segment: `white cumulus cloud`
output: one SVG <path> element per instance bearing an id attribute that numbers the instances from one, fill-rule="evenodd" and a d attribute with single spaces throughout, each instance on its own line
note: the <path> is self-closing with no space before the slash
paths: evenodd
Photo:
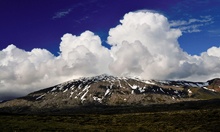
<path id="1" fill-rule="evenodd" d="M 181 48 L 178 42 L 178 38 L 182 35 L 181 29 L 173 28 L 173 26 L 184 25 L 197 22 L 209 22 L 208 16 L 205 20 L 191 20 L 187 22 L 170 23 L 166 17 L 158 13 L 149 11 L 137 11 L 125 14 L 119 25 L 109 30 L 109 36 L 107 41 L 112 47 L 108 49 L 102 45 L 100 37 L 90 31 L 86 31 L 78 36 L 67 33 L 62 36 L 60 46 L 60 53 L 57 57 L 45 49 L 38 49 L 36 48 L 30 51 L 26 51 L 18 48 L 14 45 L 10 45 L 4 49 L 0 51 L 0 100 L 14 96 L 19 96 L 24 95 L 30 92 L 51 86 L 65 81 L 83 76 L 91 76 L 105 73 L 120 76 L 138 76 L 144 79 L 181 79 L 205 81 L 205 80 L 220 76 L 220 47 L 212 47 L 199 55 L 192 56 L 185 52 Z"/>
<path id="2" fill-rule="evenodd" d="M 132 67 L 139 67 L 139 71 L 137 76 L 139 76 L 150 79 L 152 78 L 163 79 L 169 76 L 172 72 L 176 72 L 176 69 L 178 66 L 179 61 L 186 58 L 185 53 L 181 49 L 177 41 L 178 37 L 181 35 L 181 31 L 177 29 L 171 29 L 167 18 L 162 15 L 157 13 L 145 12 L 136 12 L 134 13 L 132 12 L 125 15 L 123 20 L 120 20 L 121 24 L 114 28 L 110 29 L 109 33 L 108 42 L 109 44 L 113 45 L 111 52 L 116 60 L 111 66 L 112 69 L 116 69 L 121 68 L 120 72 L 127 75 L 129 73 L 133 74 L 132 68 L 128 72 L 128 69 L 123 67 L 126 65 L 120 64 L 123 59 L 127 65 L 130 60 L 134 59 L 136 63 L 128 64 Z M 142 48 L 137 48 L 137 41 L 141 47 Z M 129 54 L 130 56 L 126 55 L 127 52 L 134 52 Z M 119 63 L 115 66 L 115 62 Z M 125 42 L 130 44 L 124 44 Z M 127 70 L 124 73 L 123 70 Z"/>

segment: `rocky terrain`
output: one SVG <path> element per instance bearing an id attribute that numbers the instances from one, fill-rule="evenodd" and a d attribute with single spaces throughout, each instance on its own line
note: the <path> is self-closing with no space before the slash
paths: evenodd
<path id="1" fill-rule="evenodd" d="M 77 108 L 81 106 L 97 106 L 101 105 L 106 106 L 145 106 L 153 104 L 168 104 L 186 101 L 192 101 L 203 100 L 216 99 L 220 98 L 220 79 L 215 79 L 204 82 L 175 81 L 161 80 L 142 80 L 138 78 L 118 77 L 111 76 L 103 74 L 103 75 L 92 77 L 88 77 L 72 80 L 55 86 L 31 93 L 26 96 L 8 101 L 4 102 L 0 104 L 0 111 L 8 111 L 8 109 L 17 112 L 27 110 L 32 111 L 36 111 L 46 109 L 52 109 Z"/>

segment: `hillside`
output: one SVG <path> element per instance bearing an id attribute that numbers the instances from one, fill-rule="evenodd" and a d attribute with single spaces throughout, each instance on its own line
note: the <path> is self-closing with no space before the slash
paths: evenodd
<path id="1" fill-rule="evenodd" d="M 88 106 L 146 106 L 156 104 L 169 104 L 182 102 L 189 101 L 194 101 L 216 99 L 220 99 L 220 79 L 215 79 L 204 82 L 175 81 L 161 80 L 142 80 L 137 78 L 119 77 L 110 76 L 105 74 L 99 76 L 82 78 L 68 81 L 58 85 L 28 94 L 27 96 L 4 102 L 0 104 L 0 111 L 9 111 L 17 113 L 27 111 L 37 112 L 50 109 L 53 109 L 53 111 L 64 109 L 78 108 Z"/>

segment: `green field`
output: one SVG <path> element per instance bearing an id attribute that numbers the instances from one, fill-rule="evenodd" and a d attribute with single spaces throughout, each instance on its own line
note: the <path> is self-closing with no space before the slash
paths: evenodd
<path id="1" fill-rule="evenodd" d="M 220 131 L 220 109 L 216 109 L 214 110 L 187 110 L 183 111 L 161 112 L 153 112 L 139 113 L 117 114 L 108 115 L 98 114 L 88 114 L 66 115 L 58 115 L 54 116 L 50 115 L 45 116 L 41 115 L 4 115 L 0 116 L 0 125 L 1 131 L 161 131 L 200 131 L 198 132 L 207 131 Z"/>
<path id="2" fill-rule="evenodd" d="M 220 105 L 219 101 L 201 103 L 197 102 L 168 105 L 163 105 L 144 107 L 107 107 L 98 109 L 94 109 L 91 113 L 88 107 L 84 107 L 85 111 L 62 114 L 47 113 L 45 114 L 20 114 L 0 113 L 0 128 L 2 132 L 9 131 L 29 131 L 27 132 L 34 131 L 156 131 L 160 132 L 165 131 L 169 132 L 176 131 L 188 131 L 192 132 L 195 131 L 202 132 L 209 131 L 211 132 L 220 131 Z"/>

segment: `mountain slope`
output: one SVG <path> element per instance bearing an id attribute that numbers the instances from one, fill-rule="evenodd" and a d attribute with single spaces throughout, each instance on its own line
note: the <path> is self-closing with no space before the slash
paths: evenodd
<path id="1" fill-rule="evenodd" d="M 215 79 L 205 82 L 174 81 L 147 80 L 142 80 L 137 78 L 117 77 L 106 75 L 101 75 L 99 76 L 83 78 L 78 79 L 69 81 L 55 86 L 31 93 L 26 96 L 20 98 L 5 102 L 0 104 L 0 108 L 8 108 L 12 107 L 21 108 L 28 108 L 33 110 L 51 108 L 57 109 L 68 108 L 72 108 L 81 106 L 92 105 L 124 106 L 137 105 L 162 104 L 166 104 L 180 102 L 185 101 L 202 100 L 220 98 L 220 79 Z"/>

